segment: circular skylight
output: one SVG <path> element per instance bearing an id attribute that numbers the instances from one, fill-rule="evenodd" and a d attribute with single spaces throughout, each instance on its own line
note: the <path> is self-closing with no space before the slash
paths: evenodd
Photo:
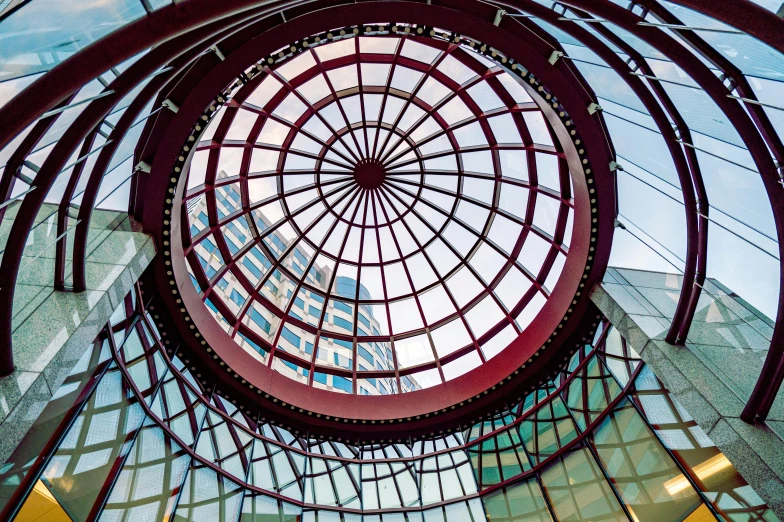
<path id="1" fill-rule="evenodd" d="M 210 123 L 192 157 L 184 205 L 191 233 L 184 248 L 193 284 L 222 328 L 262 364 L 310 386 L 341 392 L 368 395 L 403 393 L 440 384 L 475 369 L 504 349 L 532 323 L 557 283 L 569 250 L 573 211 L 571 180 L 564 154 L 541 111 L 519 79 L 465 45 L 413 35 L 349 36 L 316 46 L 269 68 L 240 89 Z"/>

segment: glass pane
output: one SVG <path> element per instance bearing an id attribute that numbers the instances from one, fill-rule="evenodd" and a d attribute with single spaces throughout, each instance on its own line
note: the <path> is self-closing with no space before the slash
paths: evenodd
<path id="1" fill-rule="evenodd" d="M 121 463 L 131 448 L 125 441 L 141 426 L 144 416 L 142 408 L 118 369 L 112 368 L 104 376 L 82 412 L 75 421 L 44 471 L 42 478 L 54 496 L 72 517 L 81 520 L 86 519 L 91 510 L 114 466 Z"/>
<path id="2" fill-rule="evenodd" d="M 483 498 L 484 505 L 488 519 L 494 522 L 546 522 L 552 520 L 540 488 L 536 479 L 531 479 L 490 494 Z"/>
<path id="3" fill-rule="evenodd" d="M 631 403 L 625 400 L 603 423 L 596 431 L 593 440 L 600 461 L 630 512 L 640 520 L 682 520 L 703 505 L 701 500 L 688 479 L 684 476 Z"/>
<path id="4" fill-rule="evenodd" d="M 589 450 L 584 448 L 575 451 L 560 459 L 542 473 L 541 477 L 543 487 L 549 499 L 558 520 L 608 520 L 629 521 L 609 486 Z"/>
<path id="5" fill-rule="evenodd" d="M 577 430 L 567 408 L 559 397 L 554 397 L 526 419 L 520 425 L 520 434 L 531 457 L 538 464 L 577 437 Z"/>
<path id="6" fill-rule="evenodd" d="M 243 498 L 240 486 L 232 481 L 208 468 L 197 466 L 191 467 L 182 487 L 182 491 L 172 521 L 177 522 L 202 522 L 206 521 L 223 522 L 234 522 L 238 519 Z"/>
<path id="7" fill-rule="evenodd" d="M 122 520 L 145 522 L 153 522 L 169 518 L 174 508 L 176 497 L 192 458 L 158 426 L 151 424 L 141 429 L 124 465 L 117 478 L 100 518 L 107 521 Z"/>
<path id="8" fill-rule="evenodd" d="M 701 482 L 706 498 L 710 500 L 715 510 L 729 520 L 747 520 L 750 512 L 760 520 L 776 520 L 775 515 L 706 434 L 673 396 L 669 392 L 653 373 L 649 367 L 645 367 L 637 378 L 635 385 L 636 391 L 633 396 L 649 423 L 656 427 L 656 432 L 664 444 Z"/>

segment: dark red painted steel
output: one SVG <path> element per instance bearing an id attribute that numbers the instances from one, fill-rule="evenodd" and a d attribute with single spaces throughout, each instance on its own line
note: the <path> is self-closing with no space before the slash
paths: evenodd
<path id="1" fill-rule="evenodd" d="M 408 416 L 414 411 L 426 412 L 448 406 L 488 388 L 491 382 L 497 383 L 542 345 L 556 323 L 563 318 L 563 305 L 571 302 L 568 286 L 577 283 L 582 269 L 575 266 L 583 262 L 574 254 L 587 255 L 586 241 L 589 228 L 584 220 L 589 218 L 587 205 L 579 204 L 577 210 L 574 244 L 564 272 L 566 280 L 561 292 L 555 292 L 542 312 L 542 322 L 531 328 L 530 335 L 517 340 L 517 344 L 463 378 L 456 379 L 436 388 L 392 397 L 393 402 L 381 397 L 341 397 L 341 401 L 335 401 L 332 392 L 305 387 L 278 373 L 257 371 L 255 375 L 242 375 L 248 382 L 288 403 L 338 416 L 363 417 L 374 419 Z M 303 17 L 290 22 L 286 32 L 272 30 L 262 39 L 250 42 L 240 56 L 229 56 L 195 88 L 190 98 L 183 103 L 166 133 L 167 142 L 161 143 L 153 168 L 154 173 L 170 171 L 193 122 L 228 77 L 237 75 L 244 67 L 292 39 L 314 33 L 330 23 L 327 14 L 334 15 L 342 24 L 363 22 L 371 8 L 375 16 L 393 17 L 395 7 L 390 4 L 359 4 L 347 9 L 331 9 L 320 12 L 320 20 L 310 17 Z M 180 283 L 179 294 L 194 323 L 199 324 L 203 336 L 230 368 L 243 368 L 256 363 L 248 360 L 251 356 L 240 349 L 233 349 L 234 344 L 219 327 L 201 304 L 184 272 L 184 262 L 178 244 L 171 247 L 173 268 Z M 593 118 L 584 109 L 592 99 L 574 90 L 559 70 L 550 66 L 546 59 L 550 52 L 538 53 L 531 49 L 527 55 L 529 68 L 548 85 L 557 86 L 555 94 L 574 118 L 574 124 L 584 135 L 586 143 L 606 143 Z M 503 31 L 498 31 L 489 22 L 481 24 L 460 13 L 432 6 L 416 5 L 411 8 L 406 18 L 415 21 L 438 15 L 441 24 L 471 35 L 499 48 L 527 49 L 528 44 Z M 607 182 L 609 155 L 598 147 L 589 151 L 597 175 L 602 180 L 596 190 L 604 191 L 613 184 Z M 159 207 L 144 210 L 152 228 L 162 221 L 163 194 L 167 185 L 160 184 L 147 200 Z M 598 226 L 602 229 L 594 263 L 600 267 L 606 264 L 612 225 L 606 221 Z M 578 203 L 588 189 L 577 180 L 575 197 Z M 603 207 L 601 212 L 613 212 L 612 195 L 600 194 L 610 207 Z M 168 293 L 162 297 L 174 306 L 174 298 Z M 569 137 L 563 128 L 560 141 L 568 141 Z M 542 355 L 549 357 L 557 350 L 545 350 Z M 187 334 L 187 323 L 175 318 L 181 325 Z M 579 162 L 572 164 L 572 169 L 578 172 Z M 175 199 L 175 209 L 182 200 Z M 569 333 L 565 326 L 564 335 Z"/>
<path id="2" fill-rule="evenodd" d="M 101 41 L 101 50 L 95 44 L 67 61 L 68 65 L 58 66 L 0 110 L 0 121 L 13 122 L 0 128 L 0 146 L 5 145 L 15 134 L 28 125 L 38 116 L 101 72 L 135 54 L 153 42 L 159 42 L 198 23 L 219 17 L 221 13 L 246 9 L 251 2 L 229 1 L 214 5 L 196 0 L 184 4 L 163 8 L 144 19 L 114 33 Z M 637 26 L 633 15 L 617 7 L 584 1 L 573 3 L 602 17 L 618 23 L 641 38 L 655 41 L 654 45 L 664 52 L 672 51 L 678 58 L 677 62 L 698 81 L 712 84 L 705 90 L 730 118 L 749 148 L 758 166 L 772 203 L 779 239 L 782 233 L 782 199 L 775 170 L 768 160 L 764 144 L 757 134 L 757 130 L 737 103 L 728 100 L 720 85 L 707 69 L 677 43 L 656 29 Z M 681 0 L 676 2 L 693 8 L 756 36 L 784 53 L 784 43 L 778 38 L 782 22 L 772 14 L 744 0 L 721 6 L 705 0 Z M 765 402 L 770 403 L 776 392 L 784 371 L 784 345 L 781 341 L 782 335 L 781 320 L 777 320 L 771 351 L 757 387 L 744 415 L 747 421 L 765 410 Z M 6 369 L 12 366 L 9 335 L 2 354 Z M 751 110 L 755 123 L 762 127 L 766 140 L 771 141 L 771 129 Z M 0 278 L 0 291 L 9 292 L 6 280 Z M 523 8 L 534 4 L 525 2 L 508 2 Z M 782 299 L 780 297 L 778 319 L 782 319 Z M 25 208 L 28 212 L 37 206 L 33 203 Z M 109 42 L 118 43 L 123 42 L 127 45 L 104 45 Z M 11 278 L 15 280 L 15 269 Z"/>
<path id="3" fill-rule="evenodd" d="M 69 211 L 73 194 L 85 168 L 87 161 L 81 161 L 73 168 L 57 211 L 56 237 L 63 239 L 57 241 L 55 249 L 54 286 L 55 290 L 66 290 L 66 278 L 65 267 L 67 259 L 67 241 L 65 237 L 71 217 Z M 99 134 L 100 123 L 87 136 L 84 140 L 79 154 L 80 158 L 86 157 L 90 152 Z M 78 291 L 85 290 L 76 286 L 73 290 Z"/>
<path id="4" fill-rule="evenodd" d="M 26 158 L 35 148 L 39 142 L 51 128 L 62 113 L 62 112 L 55 115 L 42 119 L 36 123 L 25 137 L 21 140 L 16 149 L 8 160 L 5 166 L 0 179 L 0 203 L 5 203 L 11 197 L 15 183 L 16 175 Z M 58 104 L 56 108 L 62 108 L 68 105 L 73 98 L 73 94 Z M 0 221 L 4 218 L 5 214 L 9 207 L 7 206 L 0 209 Z"/>
<path id="5" fill-rule="evenodd" d="M 774 13 L 749 0 L 733 0 L 728 2 L 711 0 L 669 0 L 674 3 L 695 10 L 740 30 L 758 39 L 784 54 L 784 38 L 782 38 L 782 26 L 784 22 Z"/>
<path id="6" fill-rule="evenodd" d="M 114 141 L 101 150 L 87 182 L 82 197 L 74 233 L 73 254 L 73 291 L 83 291 L 86 287 L 86 255 L 89 224 L 102 179 L 113 156 L 137 116 L 144 108 L 148 102 L 168 80 L 186 68 L 201 54 L 204 47 L 220 41 L 237 29 L 222 29 L 226 25 L 231 27 L 232 23 L 240 23 L 244 21 L 234 17 L 219 23 L 215 23 L 201 28 L 193 34 L 180 37 L 182 49 L 173 61 L 170 70 L 153 78 L 139 93 L 118 120 L 108 138 Z M 69 192 L 67 189 L 61 204 L 61 209 L 70 202 Z M 206 42 L 200 39 L 208 37 Z M 199 42 L 194 45 L 194 40 Z"/>
<path id="7" fill-rule="evenodd" d="M 563 30 L 575 37 L 597 54 L 629 85 L 648 111 L 662 135 L 673 159 L 683 195 L 687 236 L 687 244 L 682 288 L 671 325 L 665 339 L 671 343 L 682 343 L 686 336 L 678 337 L 681 331 L 687 332 L 704 280 L 707 251 L 707 220 L 700 215 L 707 215 L 708 202 L 694 149 L 680 146 L 678 139 L 691 143 L 689 129 L 659 81 L 649 81 L 650 89 L 662 103 L 681 136 L 677 136 L 667 117 L 640 78 L 630 74 L 631 70 L 628 63 L 624 61 L 612 50 L 577 24 L 560 24 Z M 595 30 L 631 57 L 647 76 L 656 76 L 643 56 L 602 24 L 594 24 Z M 560 22 L 558 14 L 548 9 L 537 8 L 536 14 L 556 25 Z M 576 10 L 578 16 L 591 18 L 585 11 Z"/>
<path id="8" fill-rule="evenodd" d="M 63 137 L 57 142 L 35 177 L 37 189 L 25 197 L 14 220 L 0 268 L 0 363 L 0 375 L 8 375 L 14 370 L 12 346 L 12 323 L 13 297 L 19 268 L 25 244 L 36 215 L 51 187 L 74 149 L 91 130 L 102 121 L 114 105 L 138 83 L 189 47 L 205 41 L 206 37 L 197 33 L 186 38 L 181 42 L 164 43 L 147 57 L 134 63 L 108 86 L 114 93 L 94 100 L 80 114 Z M 104 55 L 104 59 L 94 62 L 76 61 L 75 70 L 69 70 L 72 58 L 64 61 L 15 97 L 12 102 L 0 108 L 0 121 L 12 121 L 17 125 L 0 126 L 0 149 L 14 136 L 15 127 L 23 128 L 29 123 L 28 118 L 34 118 L 50 108 L 83 84 L 68 91 L 69 86 L 92 72 L 95 67 L 105 63 L 98 74 L 115 64 L 112 60 L 122 59 L 132 46 L 122 46 L 105 56 L 108 45 L 95 46 L 102 41 L 85 48 L 82 53 Z M 28 106 L 25 100 L 30 96 L 35 96 L 38 89 L 51 89 L 50 103 L 37 103 L 35 108 Z M 128 26 L 105 38 L 110 39 L 125 30 Z M 61 74 L 66 76 L 62 84 L 57 83 Z M 80 77 L 79 72 L 86 74 Z"/>
<path id="9" fill-rule="evenodd" d="M 740 417 L 747 422 L 753 422 L 757 420 L 764 420 L 767 416 L 784 378 L 784 349 L 779 338 L 771 341 L 771 348 L 755 387 Z M 739 96 L 751 100 L 756 100 L 756 95 L 743 74 L 732 62 L 708 44 L 694 31 L 679 31 L 683 38 L 728 76 L 734 83 Z M 780 167 L 784 164 L 784 144 L 771 123 L 763 107 L 753 103 L 745 103 L 745 108 L 758 128 L 770 151 Z M 652 13 L 665 23 L 682 25 L 681 21 L 655 2 L 646 2 Z M 693 296 L 689 305 L 689 311 L 678 333 L 679 340 L 685 340 L 697 303 L 697 297 Z M 699 194 L 700 188 L 704 193 L 705 189 L 701 179 L 697 186 L 700 203 L 704 202 L 703 219 L 707 228 L 708 205 L 707 194 L 704 199 Z M 698 289 L 704 284 L 705 270 L 697 269 L 703 277 L 697 281 Z M 779 39 L 784 29 L 784 21 L 777 19 Z M 743 11 L 747 17 L 754 12 L 754 9 Z M 781 317 L 781 295 L 780 297 L 779 318 Z M 704 247 L 707 251 L 707 236 Z M 687 143 L 691 143 L 690 139 L 684 138 Z M 779 231 L 779 245 L 782 238 Z"/>
<path id="10" fill-rule="evenodd" d="M 727 97 L 729 92 L 719 79 L 689 50 L 662 31 L 655 28 L 638 25 L 639 18 L 630 12 L 613 4 L 590 2 L 586 0 L 573 0 L 572 4 L 614 23 L 650 44 L 666 55 L 696 81 L 726 116 L 737 131 L 747 148 L 758 170 L 769 197 L 776 225 L 780 259 L 784 259 L 784 193 L 781 189 L 779 174 L 765 142 L 742 104 Z M 742 416 L 745 421 L 764 420 L 784 378 L 784 292 L 780 292 L 777 309 L 776 324 L 771 341 L 769 354 L 755 388 Z M 738 19 L 733 24 L 745 30 L 746 20 Z M 779 37 L 778 42 L 767 42 L 780 50 L 784 45 Z M 774 27 L 784 28 L 784 19 L 775 21 Z M 780 281 L 784 281 L 784 264 L 780 264 Z M 521 0 L 513 3 L 521 7 L 528 3 Z"/>

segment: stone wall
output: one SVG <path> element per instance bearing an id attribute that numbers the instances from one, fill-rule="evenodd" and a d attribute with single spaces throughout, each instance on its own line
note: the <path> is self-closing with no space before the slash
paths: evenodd
<path id="1" fill-rule="evenodd" d="M 780 517 L 784 519 L 784 404 L 780 393 L 766 422 L 753 425 L 743 422 L 739 416 L 756 382 L 769 349 L 774 323 L 730 290 L 714 280 L 706 280 L 689 334 L 683 346 L 674 346 L 664 341 L 677 305 L 682 279 L 679 275 L 634 270 L 609 268 L 603 282 L 592 290 L 592 300 L 632 346 L 750 484 Z"/>
<path id="2" fill-rule="evenodd" d="M 57 206 L 46 204 L 39 213 L 25 248 L 14 296 L 13 321 L 13 350 L 16 369 L 13 374 L 0 379 L 0 467 L 3 464 L 79 360 L 91 346 L 96 336 L 155 255 L 155 246 L 150 236 L 135 230 L 127 214 L 97 210 L 93 212 L 88 238 L 88 254 L 86 268 L 87 290 L 79 293 L 55 291 L 53 285 L 56 239 Z M 0 244 L 4 246 L 19 203 L 9 207 L 0 226 Z M 70 258 L 73 236 L 73 228 L 59 241 L 66 241 Z M 70 261 L 66 267 L 66 273 L 70 272 Z"/>

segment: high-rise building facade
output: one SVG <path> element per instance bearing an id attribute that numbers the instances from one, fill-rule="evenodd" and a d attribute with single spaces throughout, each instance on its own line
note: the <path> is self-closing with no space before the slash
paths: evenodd
<path id="1" fill-rule="evenodd" d="M 784 517 L 784 296 L 783 292 L 784 178 L 784 8 L 775 1 L 439 0 L 341 1 L 0 0 L 0 521 L 465 522 L 585 520 L 672 521 L 775 521 Z"/>
<path id="2" fill-rule="evenodd" d="M 351 337 L 356 320 L 358 337 L 380 336 L 380 324 L 373 314 L 373 307 L 367 304 L 356 307 L 339 299 L 354 301 L 356 297 L 368 301 L 373 298 L 364 286 L 357 287 L 356 280 L 345 276 L 333 277 L 329 267 L 319 267 L 299 247 L 288 248 L 291 242 L 279 233 L 272 231 L 268 246 L 277 258 L 291 249 L 291 255 L 285 258 L 285 268 L 299 275 L 321 291 L 304 291 L 278 270 L 272 270 L 271 262 L 260 248 L 255 248 L 243 257 L 240 269 L 254 284 L 261 286 L 261 294 L 279 309 L 288 309 L 287 315 L 315 327 L 319 324 Z M 313 359 L 319 364 L 331 365 L 348 370 L 353 370 L 353 359 L 356 352 L 358 371 L 388 371 L 395 368 L 389 343 L 379 342 L 358 343 L 355 351 L 351 340 L 324 338 L 315 352 L 313 338 L 305 330 L 289 325 L 278 325 L 279 321 L 268 309 L 257 303 L 247 305 L 248 294 L 230 271 L 217 281 L 212 299 L 220 299 L 236 315 L 244 306 L 246 319 L 242 323 L 268 343 L 284 353 L 293 353 L 306 360 Z M 281 358 L 273 363 L 273 368 L 301 382 L 330 390 L 364 395 L 397 393 L 397 381 L 393 379 L 363 379 L 355 393 L 351 380 L 341 376 L 317 372 L 310 380 L 310 370 Z M 224 264 L 217 246 L 206 237 L 195 250 L 198 261 L 208 278 L 212 278 Z M 223 236 L 232 255 L 238 253 L 251 235 L 246 220 L 228 222 Z M 209 225 L 205 198 L 197 197 L 188 207 L 192 239 L 197 237 Z M 240 201 L 240 194 L 232 185 L 216 193 L 218 215 L 224 217 L 232 213 Z M 270 352 L 240 332 L 234 334 L 241 346 L 264 362 Z M 216 320 L 228 331 L 232 327 L 208 296 L 204 302 L 215 315 Z M 406 376 L 400 379 L 403 393 L 420 389 L 414 379 Z M 260 211 L 254 215 L 256 225 L 263 231 L 272 224 Z M 333 284 L 336 299 L 325 300 L 327 284 Z M 200 290 L 198 280 L 191 275 L 195 287 Z M 222 170 L 217 177 L 229 177 Z"/>

